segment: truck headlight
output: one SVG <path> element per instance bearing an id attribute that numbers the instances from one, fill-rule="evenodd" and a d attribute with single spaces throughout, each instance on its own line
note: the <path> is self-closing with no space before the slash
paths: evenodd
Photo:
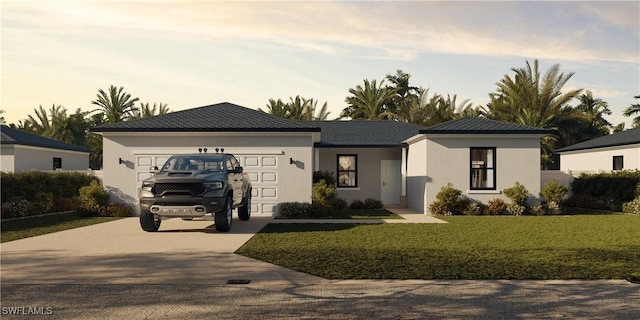
<path id="1" fill-rule="evenodd" d="M 143 182 L 142 185 L 141 189 L 145 191 L 151 191 L 152 187 L 153 189 L 154 183 L 150 182 Z"/>
<path id="2" fill-rule="evenodd" d="M 223 183 L 221 182 L 207 182 L 209 183 L 204 183 L 204 187 L 211 190 L 219 189 L 223 188 Z"/>

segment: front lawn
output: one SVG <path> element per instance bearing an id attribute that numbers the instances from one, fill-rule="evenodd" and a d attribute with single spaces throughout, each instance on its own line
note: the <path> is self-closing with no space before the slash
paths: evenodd
<path id="1" fill-rule="evenodd" d="M 66 213 L 56 214 L 38 217 L 29 217 L 21 219 L 9 220 L 5 220 L 1 222 L 0 231 L 0 242 L 6 242 L 65 230 L 82 227 L 99 223 L 116 220 L 121 218 L 105 217 L 80 217 L 74 212 L 68 212 Z"/>
<path id="2" fill-rule="evenodd" d="M 269 224 L 235 253 L 329 279 L 635 279 L 640 279 L 640 216 L 626 215 L 578 215 L 574 216 L 471 216 L 440 217 L 449 224 Z"/>

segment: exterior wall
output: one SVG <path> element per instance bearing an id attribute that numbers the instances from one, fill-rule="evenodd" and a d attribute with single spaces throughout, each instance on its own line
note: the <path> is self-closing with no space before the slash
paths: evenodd
<path id="1" fill-rule="evenodd" d="M 0 151 L 0 171 L 5 172 L 14 172 L 14 146 L 12 145 L 2 145 Z"/>
<path id="2" fill-rule="evenodd" d="M 439 137 L 427 137 L 427 169 L 432 179 L 427 183 L 426 200 L 428 204 L 435 200 L 437 194 L 443 186 L 450 182 L 456 188 L 460 190 L 469 197 L 486 203 L 490 200 L 498 197 L 508 201 L 502 194 L 501 190 L 511 187 L 517 182 L 525 186 L 533 197 L 537 197 L 540 190 L 540 138 L 536 136 L 513 137 L 505 136 L 465 136 L 451 138 Z M 470 190 L 470 147 L 496 147 L 496 190 L 481 191 L 477 190 Z M 536 203 L 535 199 L 530 199 L 530 203 Z"/>
<path id="3" fill-rule="evenodd" d="M 13 145 L 13 147 L 2 146 L 2 171 L 9 172 L 20 172 L 32 170 L 53 170 L 53 158 L 62 158 L 62 170 L 87 170 L 89 167 L 89 153 L 36 147 L 17 145 Z M 13 149 L 13 159 L 10 159 L 11 156 L 5 156 L 5 151 L 9 151 L 9 148 Z"/>
<path id="4" fill-rule="evenodd" d="M 561 153 L 560 158 L 561 171 L 589 171 L 593 172 L 604 171 L 611 171 L 613 168 L 613 156 L 623 156 L 624 166 L 623 170 L 631 170 L 640 169 L 640 143 L 634 145 L 630 145 L 584 150 Z"/>
<path id="5" fill-rule="evenodd" d="M 381 200 L 381 160 L 401 160 L 402 157 L 401 148 L 319 148 L 319 170 L 332 172 L 337 175 L 337 154 L 357 154 L 357 188 L 337 188 L 338 197 L 345 199 L 349 203 L 356 199 L 364 201 L 365 199 L 370 198 Z"/>
<path id="6" fill-rule="evenodd" d="M 104 133 L 103 145 L 104 151 L 103 159 L 104 185 L 114 201 L 124 202 L 134 206 L 137 211 L 138 203 L 138 183 L 136 157 L 140 155 L 165 154 L 181 154 L 198 153 L 197 149 L 207 147 L 209 153 L 215 152 L 214 148 L 224 148 L 226 153 L 238 154 L 245 153 L 259 154 L 266 151 L 276 155 L 278 164 L 278 179 L 277 183 L 279 203 L 292 201 L 311 202 L 311 197 L 313 162 L 313 143 L 311 133 L 293 133 L 289 134 L 267 133 L 233 133 L 166 133 L 162 134 L 138 133 Z M 123 164 L 119 164 L 119 158 L 123 159 Z M 290 165 L 290 157 L 295 162 Z"/>
<path id="7" fill-rule="evenodd" d="M 427 174 L 427 165 L 426 161 L 427 157 L 427 142 L 423 135 L 421 140 L 414 142 L 410 144 L 407 156 L 407 175 L 406 186 L 408 209 L 415 211 L 425 213 L 426 211 L 425 201 L 427 182 L 431 179 Z"/>

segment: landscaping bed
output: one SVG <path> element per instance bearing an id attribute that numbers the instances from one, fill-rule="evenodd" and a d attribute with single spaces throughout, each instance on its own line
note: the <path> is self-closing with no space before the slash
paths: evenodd
<path id="1" fill-rule="evenodd" d="M 350 224 L 269 224 L 235 253 L 329 279 L 627 279 L 636 280 L 640 278 L 640 216 L 619 214 L 611 215 L 592 215 L 550 216 L 458 216 L 440 217 L 449 224 L 386 224 L 372 225 Z"/>

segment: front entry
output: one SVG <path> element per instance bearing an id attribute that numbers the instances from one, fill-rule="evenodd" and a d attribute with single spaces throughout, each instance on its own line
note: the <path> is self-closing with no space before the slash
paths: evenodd
<path id="1" fill-rule="evenodd" d="M 381 201 L 386 205 L 400 205 L 401 189 L 401 160 L 381 160 Z"/>

